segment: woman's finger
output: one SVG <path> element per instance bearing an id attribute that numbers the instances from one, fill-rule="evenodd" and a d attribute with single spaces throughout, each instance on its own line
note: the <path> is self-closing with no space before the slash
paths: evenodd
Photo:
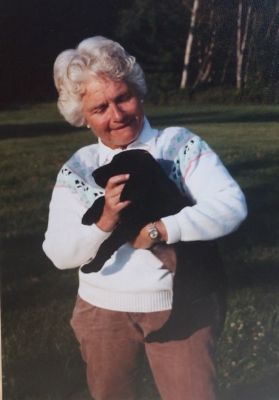
<path id="1" fill-rule="evenodd" d="M 118 204 L 116 206 L 117 211 L 119 212 L 125 208 L 132 203 L 130 202 L 132 201 L 126 200 L 128 201 L 118 202 Z"/>
<path id="2" fill-rule="evenodd" d="M 125 185 L 126 184 L 119 184 L 118 186 L 114 187 L 111 189 L 105 189 L 105 197 L 108 198 L 120 197 L 120 195 Z"/>
<path id="3" fill-rule="evenodd" d="M 106 188 L 106 189 L 110 190 L 114 188 L 120 184 L 127 181 L 128 180 L 130 175 L 128 174 L 120 174 L 122 175 L 117 175 L 110 178 L 107 183 Z"/>

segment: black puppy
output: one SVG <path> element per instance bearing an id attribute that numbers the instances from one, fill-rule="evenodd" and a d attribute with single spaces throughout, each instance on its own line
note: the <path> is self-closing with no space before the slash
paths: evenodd
<path id="1" fill-rule="evenodd" d="M 112 159 L 111 163 L 101 167 L 93 172 L 93 176 L 97 184 L 104 188 L 109 178 L 115 175 L 130 173 L 130 178 L 126 183 L 120 197 L 120 201 L 130 200 L 131 204 L 121 212 L 121 218 L 119 224 L 112 234 L 101 246 L 94 260 L 82 268 L 82 272 L 95 272 L 101 269 L 104 263 L 121 245 L 134 239 L 142 228 L 148 223 L 159 220 L 163 217 L 177 213 L 184 207 L 191 204 L 189 200 L 181 194 L 174 182 L 169 179 L 160 165 L 147 151 L 141 150 L 130 150 L 118 154 Z M 82 223 L 88 225 L 98 221 L 102 213 L 104 204 L 104 196 L 98 198 L 87 212 L 83 215 Z"/>
<path id="2" fill-rule="evenodd" d="M 83 273 L 97 272 L 116 250 L 122 245 L 134 239 L 145 225 L 151 222 L 159 220 L 165 216 L 176 214 L 186 206 L 194 205 L 187 197 L 183 196 L 173 181 L 169 179 L 160 164 L 147 152 L 143 150 L 129 150 L 117 154 L 110 163 L 95 170 L 93 176 L 97 184 L 104 188 L 109 178 L 116 175 L 129 173 L 131 178 L 126 182 L 120 197 L 121 201 L 130 200 L 131 204 L 121 211 L 120 222 L 111 235 L 100 247 L 94 260 L 82 267 Z M 209 323 L 208 319 L 212 317 L 209 309 L 207 315 L 203 316 L 202 321 L 198 320 L 196 315 L 205 304 L 201 303 L 212 291 L 219 277 L 220 260 L 214 242 L 180 242 L 170 246 L 175 255 L 176 263 L 176 269 L 173 285 L 173 300 L 172 311 L 168 320 L 162 328 L 146 336 L 146 341 L 162 341 L 176 339 L 181 339 L 188 336 L 196 330 Z M 88 225 L 98 221 L 102 213 L 104 204 L 104 196 L 97 199 L 83 216 L 82 223 Z M 154 250 L 155 255 L 159 245 L 155 245 Z"/>

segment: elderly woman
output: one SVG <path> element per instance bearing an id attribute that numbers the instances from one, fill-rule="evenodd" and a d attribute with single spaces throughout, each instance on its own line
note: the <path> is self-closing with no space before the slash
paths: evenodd
<path id="1" fill-rule="evenodd" d="M 82 41 L 76 49 L 62 52 L 55 61 L 54 70 L 55 84 L 59 94 L 58 107 L 65 119 L 74 126 L 87 126 L 98 139 L 97 143 L 80 149 L 68 160 L 59 173 L 50 204 L 49 221 L 43 247 L 46 254 L 58 268 L 63 269 L 79 267 L 92 261 L 100 246 L 111 234 L 119 222 L 121 211 L 130 206 L 128 201 L 120 201 L 120 195 L 129 177 L 127 174 L 117 175 L 110 178 L 105 188 L 105 203 L 103 211 L 97 222 L 89 226 L 82 224 L 82 217 L 99 193 L 91 173 L 96 169 L 110 162 L 115 154 L 133 149 L 146 149 L 156 160 L 166 160 L 170 165 L 175 163 L 176 172 L 175 181 L 181 190 L 194 201 L 194 206 L 181 209 L 177 214 L 167 216 L 158 221 L 150 221 L 131 242 L 120 247 L 98 272 L 86 274 L 79 268 L 79 289 L 71 324 L 81 348 L 81 352 L 87 366 L 87 378 L 90 391 L 95 400 L 114 399 L 123 400 L 136 398 L 136 386 L 142 352 L 145 352 L 161 397 L 166 400 L 212 400 L 216 398 L 215 387 L 215 370 L 212 355 L 214 344 L 214 320 L 191 335 L 182 339 L 147 343 L 144 338 L 151 332 L 162 326 L 168 318 L 172 305 L 172 288 L 173 274 L 151 250 L 154 243 L 161 241 L 170 246 L 180 241 L 206 241 L 221 237 L 235 230 L 246 217 L 246 205 L 243 193 L 212 149 L 199 137 L 184 128 L 172 127 L 162 130 L 152 129 L 144 114 L 143 100 L 147 90 L 143 71 L 134 58 L 127 53 L 118 43 L 103 37 L 94 37 Z M 218 314 L 218 305 L 215 300 L 212 305 Z M 212 271 L 205 271 L 204 280 Z"/>

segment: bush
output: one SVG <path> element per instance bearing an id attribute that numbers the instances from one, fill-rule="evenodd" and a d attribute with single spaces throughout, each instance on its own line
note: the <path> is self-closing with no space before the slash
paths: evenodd
<path id="1" fill-rule="evenodd" d="M 244 89 L 238 91 L 234 86 L 211 86 L 209 85 L 193 89 L 190 86 L 185 89 L 180 89 L 178 76 L 169 72 L 150 72 L 146 76 L 148 87 L 147 101 L 153 104 L 160 104 L 164 105 L 173 104 L 186 104 L 190 102 L 201 103 L 207 104 L 212 102 L 222 104 L 252 103 L 253 104 L 279 104 L 279 84 L 269 84 L 269 85 L 255 81 L 249 81 Z"/>

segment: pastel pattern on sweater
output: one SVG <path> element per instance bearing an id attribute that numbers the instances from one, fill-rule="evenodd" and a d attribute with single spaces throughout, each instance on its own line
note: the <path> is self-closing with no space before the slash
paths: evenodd
<path id="1" fill-rule="evenodd" d="M 84 205 L 86 207 L 90 207 L 93 201 L 100 197 L 104 195 L 104 190 L 96 185 L 96 187 L 94 187 L 85 182 L 79 175 L 74 172 L 65 164 L 61 169 L 58 175 L 57 180 L 57 186 L 69 188 L 72 192 L 78 195 L 80 200 Z M 75 165 L 78 166 L 78 164 Z"/>
<path id="2" fill-rule="evenodd" d="M 174 153 L 178 155 L 174 159 L 172 170 L 168 177 L 173 180 L 182 193 L 186 192 L 181 179 L 187 175 L 187 171 L 190 169 L 192 161 L 200 157 L 203 151 L 208 150 L 208 146 L 198 136 L 193 136 L 185 142 L 185 132 L 184 130 L 176 136 L 172 142 L 173 144 L 170 148 L 168 154 L 170 158 Z M 80 200 L 84 205 L 86 207 L 90 207 L 93 201 L 104 195 L 104 189 L 98 186 L 97 184 L 93 185 L 86 182 L 86 175 L 88 172 L 79 161 L 76 157 L 72 157 L 71 164 L 74 168 L 74 170 L 66 163 L 61 169 L 57 178 L 57 186 L 66 187 L 79 196 Z"/>

